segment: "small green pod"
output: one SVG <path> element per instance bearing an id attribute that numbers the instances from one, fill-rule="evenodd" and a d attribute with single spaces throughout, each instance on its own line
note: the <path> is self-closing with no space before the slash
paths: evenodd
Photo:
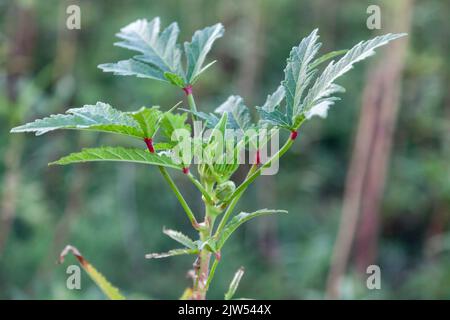
<path id="1" fill-rule="evenodd" d="M 216 190 L 215 189 L 216 196 L 220 201 L 224 201 L 228 199 L 233 193 L 235 191 L 236 187 L 233 181 L 227 181 L 217 185 Z"/>

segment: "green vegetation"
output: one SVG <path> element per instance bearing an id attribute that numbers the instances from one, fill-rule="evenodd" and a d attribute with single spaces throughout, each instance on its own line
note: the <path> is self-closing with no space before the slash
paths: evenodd
<path id="1" fill-rule="evenodd" d="M 142 53 L 134 58 L 98 66 L 104 71 L 118 75 L 128 75 L 165 81 L 183 89 L 192 113 L 205 118 L 207 124 L 213 127 L 211 134 L 200 141 L 204 156 L 198 168 L 199 180 L 190 173 L 191 147 L 179 148 L 185 138 L 178 130 L 186 130 L 191 137 L 190 126 L 186 123 L 187 113 L 160 112 L 159 107 L 143 108 L 135 112 L 122 112 L 101 101 L 96 104 L 68 110 L 67 114 L 58 114 L 13 128 L 10 132 L 34 132 L 38 135 L 58 129 L 76 129 L 116 133 L 140 139 L 147 145 L 147 151 L 136 148 L 112 147 L 90 148 L 70 155 L 51 163 L 61 165 L 93 161 L 115 161 L 141 163 L 157 166 L 182 205 L 194 229 L 198 231 L 198 240 L 194 241 L 178 231 L 165 231 L 166 235 L 185 246 L 165 253 L 147 254 L 146 258 L 162 258 L 187 254 L 197 256 L 194 266 L 191 296 L 184 298 L 205 299 L 207 291 L 221 258 L 221 250 L 226 241 L 237 228 L 247 221 L 258 216 L 286 212 L 282 210 L 263 209 L 251 213 L 241 212 L 228 221 L 234 213 L 235 206 L 248 187 L 273 161 L 277 161 L 294 144 L 300 124 L 316 115 L 325 117 L 329 106 L 339 99 L 333 95 L 345 90 L 333 82 L 352 68 L 353 64 L 374 54 L 374 49 L 400 37 L 405 34 L 387 34 L 358 44 L 346 52 L 339 60 L 330 62 L 319 76 L 313 81 L 318 72 L 319 64 L 334 56 L 334 52 L 316 59 L 320 46 L 317 28 L 293 48 L 288 59 L 282 84 L 267 100 L 259 110 L 262 116 L 258 122 L 252 123 L 249 111 L 239 96 L 233 96 L 215 110 L 219 117 L 198 112 L 194 99 L 193 86 L 200 76 L 211 64 L 203 66 L 214 41 L 223 35 L 224 29 L 220 23 L 195 32 L 190 43 L 185 42 L 186 72 L 182 67 L 180 50 L 177 41 L 179 30 L 177 23 L 172 23 L 160 33 L 160 21 L 159 16 L 150 21 L 144 19 L 138 20 L 121 29 L 117 36 L 124 40 L 115 45 Z M 245 134 L 227 135 L 225 129 L 232 129 L 243 133 L 250 128 L 257 132 L 267 128 L 268 123 L 272 129 L 286 129 L 291 133 L 284 146 L 262 164 L 259 158 L 252 164 L 244 181 L 235 189 L 231 177 L 239 168 L 237 154 L 251 143 L 252 138 L 247 139 Z M 205 208 L 201 222 L 197 222 L 198 214 L 193 213 L 166 168 L 182 169 L 201 193 Z M 233 146 L 231 162 L 226 160 L 228 150 L 222 147 L 230 141 Z M 160 140 L 168 146 L 160 152 L 156 152 L 153 143 Z M 181 152 L 179 165 L 168 154 L 173 155 L 177 146 Z M 226 296 L 231 298 L 236 290 L 237 284 L 235 280 Z M 211 268 L 214 272 L 210 272 L 211 254 L 216 256 Z M 222 218 L 215 229 L 215 222 L 218 217 Z M 256 155 L 261 146 L 258 141 Z M 161 136 L 156 135 L 161 127 Z"/>
<path id="2" fill-rule="evenodd" d="M 0 299 L 85 299 L 102 298 L 155 299 L 201 298 L 207 293 L 207 299 L 238 298 L 325 298 L 339 229 L 353 236 L 345 270 L 340 275 L 339 298 L 447 298 L 449 294 L 448 205 L 450 199 L 448 137 L 449 27 L 446 16 L 450 5 L 439 0 L 407 5 L 408 1 L 382 1 L 382 30 L 367 30 L 366 23 L 368 1 L 278 1 L 143 1 L 115 2 L 79 2 L 82 15 L 80 31 L 65 28 L 65 2 L 7 1 L 0 4 L 0 95 L 1 144 L 0 255 Z M 272 177 L 260 174 L 271 162 L 270 158 L 260 158 L 261 165 L 203 165 L 181 152 L 178 162 L 171 156 L 183 137 L 172 134 L 182 128 L 195 143 L 193 120 L 202 121 L 204 130 L 280 128 L 280 151 L 270 155 L 281 158 L 279 172 Z M 81 290 L 66 289 L 66 266 L 78 263 L 88 272 L 82 274 Z M 382 290 L 366 289 L 366 265 L 380 265 Z M 360 199 L 359 216 L 352 232 L 345 214 L 352 194 Z M 159 32 L 143 45 L 133 30 L 160 25 Z M 215 154 L 214 140 L 201 140 L 207 155 Z M 253 141 L 242 139 L 232 153 L 253 147 Z M 63 265 L 54 264 L 68 243 L 71 247 Z M 200 268 L 207 271 L 206 281 L 195 283 Z M 75 247 L 79 249 L 90 268 L 77 261 Z M 408 36 L 376 49 L 405 31 Z M 10 128 L 39 135 L 10 134 Z M 355 64 L 375 51 L 376 56 L 362 64 Z M 351 185 L 352 177 L 362 177 L 361 184 Z M 118 30 L 118 48 L 111 45 Z M 367 170 L 382 165 L 389 170 Z M 390 141 L 382 142 L 391 131 Z M 357 152 L 368 152 L 366 159 Z M 159 15 L 162 19 L 144 20 Z"/>

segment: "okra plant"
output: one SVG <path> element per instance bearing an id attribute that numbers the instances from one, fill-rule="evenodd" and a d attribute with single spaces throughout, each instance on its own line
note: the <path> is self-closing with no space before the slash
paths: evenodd
<path id="1" fill-rule="evenodd" d="M 14 128 L 10 132 L 34 132 L 39 135 L 58 129 L 73 129 L 112 133 L 128 136 L 142 142 L 142 149 L 119 146 L 105 146 L 97 148 L 88 148 L 64 157 L 49 164 L 64 165 L 83 162 L 109 161 L 141 163 L 156 167 L 163 177 L 179 202 L 191 224 L 198 234 L 198 239 L 194 240 L 178 231 L 164 229 L 163 233 L 183 246 L 164 253 L 147 253 L 146 258 L 162 258 L 180 255 L 193 255 L 195 260 L 191 272 L 193 285 L 184 291 L 183 299 L 204 299 L 221 259 L 221 251 L 230 236 L 245 222 L 258 216 L 287 212 L 283 210 L 264 209 L 236 214 L 234 210 L 238 202 L 252 182 L 288 151 L 296 139 L 301 125 L 314 116 L 326 117 L 328 109 L 339 98 L 335 95 L 345 90 L 334 81 L 350 70 L 355 63 L 373 55 L 375 49 L 405 34 L 386 34 L 357 44 L 349 50 L 336 51 L 317 57 L 321 45 L 317 29 L 313 31 L 291 50 L 284 72 L 284 79 L 279 86 L 260 107 L 255 107 L 253 112 L 247 107 L 240 96 L 231 96 L 212 113 L 199 110 L 194 99 L 195 87 L 202 75 L 215 61 L 207 63 L 207 56 L 216 40 L 224 35 L 224 27 L 219 23 L 195 32 L 190 42 L 185 42 L 183 47 L 177 43 L 179 28 L 175 21 L 161 32 L 159 17 L 149 21 L 142 18 L 122 28 L 117 36 L 121 40 L 114 45 L 136 52 L 130 59 L 98 65 L 103 71 L 122 76 L 134 76 L 148 80 L 158 80 L 184 91 L 188 107 L 180 109 L 178 104 L 166 111 L 157 106 L 145 107 L 133 112 L 121 111 L 104 102 L 69 109 L 65 114 L 52 115 Z M 204 213 L 194 212 L 185 199 L 169 171 L 179 171 L 197 188 L 204 204 Z M 110 299 L 123 297 L 84 259 L 76 248 L 68 246 L 60 258 L 70 251 L 76 256 L 84 268 Z M 287 141 L 269 156 L 260 154 L 263 147 L 279 137 L 278 130 L 288 131 Z M 237 186 L 233 175 L 244 163 L 247 153 L 249 165 L 246 177 Z M 231 299 L 243 274 L 243 269 L 238 270 L 224 298 Z"/>

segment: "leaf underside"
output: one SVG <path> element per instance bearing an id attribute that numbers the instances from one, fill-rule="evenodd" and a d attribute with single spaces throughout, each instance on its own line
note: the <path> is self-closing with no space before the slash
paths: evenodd
<path id="1" fill-rule="evenodd" d="M 177 249 L 169 250 L 168 252 L 160 253 L 154 253 L 146 254 L 145 257 L 147 259 L 156 259 L 170 257 L 174 256 L 183 255 L 197 254 L 199 251 L 196 249 L 188 249 L 182 248 L 184 249 Z"/>
<path id="2" fill-rule="evenodd" d="M 324 114 L 323 109 L 327 110 L 330 105 L 332 105 L 337 98 L 332 95 L 336 93 L 343 92 L 344 88 L 334 83 L 335 80 L 353 68 L 354 64 L 367 58 L 375 54 L 375 49 L 388 43 L 393 40 L 400 38 L 407 34 L 387 34 L 385 35 L 376 37 L 367 41 L 362 41 L 346 52 L 346 54 L 336 62 L 332 61 L 330 62 L 322 73 L 316 80 L 309 90 L 305 98 L 300 107 L 299 111 L 303 113 L 308 119 L 315 115 L 315 110 L 323 114 Z"/>
<path id="3" fill-rule="evenodd" d="M 299 46 L 292 48 L 285 70 L 285 78 L 282 82 L 283 92 L 280 88 L 267 98 L 266 103 L 261 107 L 257 107 L 262 123 L 289 129 L 294 131 L 303 118 L 309 119 L 314 116 L 326 117 L 328 109 L 339 98 L 333 95 L 346 90 L 333 82 L 352 68 L 354 64 L 374 54 L 374 49 L 384 45 L 391 41 L 404 36 L 406 34 L 388 34 L 366 41 L 361 42 L 349 50 L 334 51 L 315 59 L 321 44 L 318 40 L 317 29 L 300 42 Z M 339 60 L 330 62 L 321 75 L 312 82 L 318 71 L 317 67 L 324 62 L 343 54 Z M 284 108 L 281 104 L 283 97 L 285 101 Z"/>
<path id="4" fill-rule="evenodd" d="M 67 110 L 66 114 L 58 114 L 31 122 L 24 125 L 13 128 L 10 132 L 35 132 L 38 136 L 58 129 L 72 129 L 96 131 L 101 131 L 121 134 L 140 138 L 142 134 L 138 123 L 126 113 L 120 111 L 103 102 L 98 102 L 94 105 L 86 105 L 81 108 L 74 108 Z"/>
<path id="5" fill-rule="evenodd" d="M 160 32 L 160 19 L 157 17 L 149 21 L 145 19 L 140 19 L 122 28 L 116 36 L 122 40 L 114 44 L 133 51 L 137 51 L 139 54 L 130 59 L 121 61 L 114 63 L 100 64 L 99 68 L 106 72 L 112 72 L 117 75 L 133 75 L 139 77 L 150 78 L 166 82 L 170 81 L 165 75 L 165 73 L 175 74 L 184 79 L 184 73 L 181 66 L 181 51 L 177 42 L 179 31 L 177 23 L 170 24 L 167 28 Z"/>
<path id="6" fill-rule="evenodd" d="M 142 78 L 148 78 L 167 82 L 176 86 L 183 88 L 190 84 L 194 84 L 198 78 L 200 74 L 210 67 L 215 61 L 203 66 L 207 55 L 211 49 L 214 42 L 223 35 L 224 31 L 222 24 L 218 24 L 196 31 L 193 36 L 191 42 L 185 42 L 184 47 L 187 62 L 186 73 L 183 69 L 181 62 L 182 51 L 177 41 L 180 30 L 177 23 L 170 24 L 167 28 L 160 32 L 160 18 L 157 17 L 149 21 L 145 19 L 139 19 L 122 28 L 116 36 L 122 40 L 114 44 L 117 46 L 131 50 L 140 53 L 132 58 L 114 63 L 107 63 L 97 66 L 105 72 L 111 72 L 116 75 L 129 76 L 136 76 Z"/>
<path id="7" fill-rule="evenodd" d="M 224 32 L 224 28 L 222 24 L 219 23 L 212 26 L 207 27 L 201 30 L 196 31 L 193 36 L 191 42 L 185 42 L 184 46 L 186 55 L 187 63 L 186 79 L 187 83 L 192 84 L 197 80 L 198 76 L 208 68 L 211 64 L 211 63 L 204 67 L 203 66 L 205 60 L 207 55 L 211 49 L 214 42 L 219 38 L 223 36 Z"/>
<path id="8" fill-rule="evenodd" d="M 227 128 L 231 129 L 244 131 L 248 129 L 252 126 L 251 121 L 251 117 L 249 109 L 245 105 L 243 101 L 242 97 L 235 95 L 230 97 L 216 109 L 215 108 L 215 113 L 221 114 L 227 113 L 228 117 Z"/>
<path id="9" fill-rule="evenodd" d="M 88 148 L 84 149 L 80 152 L 73 153 L 49 164 L 50 165 L 64 165 L 76 163 L 99 161 L 109 161 L 128 162 L 155 165 L 177 169 L 181 170 L 181 167 L 173 162 L 170 158 L 164 155 L 159 155 L 156 153 L 151 153 L 144 149 L 117 147 L 101 147 L 97 148 Z"/>
<path id="10" fill-rule="evenodd" d="M 287 211 L 283 210 L 262 209 L 251 213 L 243 212 L 233 217 L 227 224 L 222 231 L 216 245 L 218 250 L 223 246 L 225 242 L 234 231 L 241 225 L 247 221 L 251 219 L 259 216 L 272 214 L 279 213 L 287 213 Z"/>

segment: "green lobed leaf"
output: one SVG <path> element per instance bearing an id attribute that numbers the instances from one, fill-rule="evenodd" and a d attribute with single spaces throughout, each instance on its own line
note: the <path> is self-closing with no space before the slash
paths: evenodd
<path id="1" fill-rule="evenodd" d="M 173 134 L 175 130 L 180 130 L 184 129 L 189 131 L 189 133 L 191 129 L 190 124 L 186 123 L 187 119 L 187 113 L 179 114 L 165 113 L 162 119 L 161 120 L 160 124 L 162 131 L 163 136 L 167 138 L 170 141 L 175 141 L 174 138 Z"/>
<path id="2" fill-rule="evenodd" d="M 111 72 L 115 75 L 126 76 L 136 76 L 139 78 L 148 78 L 156 80 L 165 80 L 164 73 L 158 68 L 152 65 L 149 65 L 134 59 L 129 59 L 127 60 L 122 60 L 115 63 L 107 63 L 98 65 L 98 68 L 102 69 L 105 72 Z"/>
<path id="3" fill-rule="evenodd" d="M 225 131 L 227 127 L 228 119 L 228 114 L 229 113 L 225 112 L 221 114 L 221 118 L 220 119 L 216 124 L 212 131 L 212 133 L 208 140 L 208 143 L 213 143 L 216 139 L 218 134 L 221 138 L 224 138 L 225 136 Z"/>
<path id="4" fill-rule="evenodd" d="M 188 248 L 191 249 L 197 249 L 197 247 L 194 241 L 187 236 L 182 233 L 178 231 L 163 228 L 163 233 L 165 234 L 174 240 L 182 244 Z"/>
<path id="5" fill-rule="evenodd" d="M 290 129 L 293 127 L 292 120 L 286 116 L 286 114 L 281 111 L 277 109 L 271 112 L 268 112 L 258 107 L 257 109 L 260 115 L 262 124 L 268 124 L 273 126 L 285 128 Z"/>
<path id="6" fill-rule="evenodd" d="M 75 163 L 99 161 L 109 161 L 128 162 L 162 166 L 177 169 L 181 169 L 181 167 L 173 162 L 172 159 L 164 155 L 160 155 L 156 153 L 151 153 L 144 149 L 117 147 L 101 147 L 97 148 L 87 148 L 82 150 L 81 152 L 73 153 L 49 164 L 50 165 L 65 165 Z"/>
<path id="7" fill-rule="evenodd" d="M 66 255 L 70 252 L 74 255 L 79 262 L 83 269 L 87 272 L 89 276 L 96 284 L 107 297 L 112 300 L 124 300 L 125 298 L 119 291 L 116 287 L 115 287 L 99 272 L 82 256 L 78 249 L 72 246 L 67 245 L 61 253 L 60 255 L 59 262 L 63 263 Z"/>
<path id="8" fill-rule="evenodd" d="M 174 145 L 173 143 L 161 142 L 157 142 L 159 143 L 154 143 L 153 146 L 156 152 L 157 151 L 166 151 L 171 149 L 175 146 Z"/>
<path id="9" fill-rule="evenodd" d="M 268 95 L 265 102 L 261 108 L 263 110 L 270 112 L 274 111 L 277 106 L 279 106 L 285 97 L 285 90 L 284 88 L 281 84 L 276 90 L 275 92 L 270 95 Z"/>
<path id="10" fill-rule="evenodd" d="M 191 148 L 191 129 L 190 124 L 186 123 L 188 114 L 186 113 L 181 114 L 165 113 L 160 123 L 162 136 L 167 139 L 168 143 L 173 143 L 174 145 L 170 152 L 174 163 L 181 164 L 185 167 L 189 167 L 193 156 Z"/>
<path id="11" fill-rule="evenodd" d="M 336 98 L 331 96 L 334 94 L 343 91 L 343 88 L 333 83 L 335 80 L 353 68 L 353 65 L 357 62 L 361 61 L 375 54 L 375 49 L 388 43 L 393 40 L 397 39 L 406 35 L 407 34 L 388 34 L 379 36 L 367 41 L 362 41 L 349 50 L 347 52 L 343 57 L 336 62 L 334 61 L 330 62 L 321 75 L 316 80 L 308 92 L 301 107 L 301 111 L 308 119 L 315 115 L 324 115 L 329 106 L 333 104 Z"/>
<path id="12" fill-rule="evenodd" d="M 216 253 L 218 250 L 217 246 L 217 242 L 212 238 L 210 238 L 205 241 L 201 242 L 203 241 L 198 240 L 197 243 L 199 250 L 207 249 L 209 251 L 213 253 Z"/>
<path id="13" fill-rule="evenodd" d="M 142 107 L 141 109 L 135 112 L 129 113 L 136 121 L 139 125 L 143 133 L 144 137 L 149 138 L 153 137 L 159 126 L 160 121 L 164 113 L 160 111 L 158 107 L 154 107 L 150 108 Z"/>
<path id="14" fill-rule="evenodd" d="M 97 105 L 86 105 L 81 108 L 73 108 L 68 110 L 66 114 L 58 114 L 31 122 L 24 125 L 13 128 L 10 132 L 34 132 L 39 135 L 58 129 L 72 129 L 96 131 L 102 131 L 116 133 L 141 138 L 143 135 L 138 123 L 126 113 L 120 111 L 103 102 L 97 102 Z"/>
<path id="15" fill-rule="evenodd" d="M 217 249 L 220 250 L 225 242 L 234 231 L 240 226 L 247 221 L 251 219 L 259 216 L 277 213 L 287 213 L 287 211 L 283 210 L 262 209 L 251 213 L 243 212 L 233 217 L 225 226 L 218 238 L 217 243 Z"/>
<path id="16" fill-rule="evenodd" d="M 279 127 L 286 128 L 290 128 L 292 125 L 292 119 L 288 117 L 285 111 L 281 107 L 281 103 L 285 97 L 285 89 L 281 84 L 272 94 L 268 95 L 266 100 L 262 107 L 256 107 L 257 110 L 260 116 L 260 122 L 262 125 L 266 124 Z"/>
<path id="17" fill-rule="evenodd" d="M 117 35 L 122 41 L 115 43 L 115 45 L 142 53 L 143 54 L 134 58 L 155 66 L 165 72 L 169 72 L 176 73 L 180 71 L 180 64 L 181 52 L 177 45 L 177 40 L 179 32 L 179 28 L 176 22 L 172 23 L 160 33 L 160 18 L 156 17 L 150 21 L 143 19 L 139 19 L 122 28 Z"/>
<path id="18" fill-rule="evenodd" d="M 201 30 L 196 31 L 193 36 L 191 42 L 185 42 L 184 47 L 187 60 L 186 83 L 193 84 L 201 73 L 205 71 L 211 64 L 211 63 L 204 67 L 203 66 L 206 56 L 211 49 L 214 42 L 219 38 L 223 36 L 224 32 L 224 28 L 222 24 L 219 23 L 212 26 L 207 27 Z"/>
<path id="19" fill-rule="evenodd" d="M 193 114 L 200 119 L 205 121 L 206 128 L 213 128 L 216 126 L 220 119 L 218 116 L 212 113 L 207 113 L 199 111 L 194 111 L 187 109 L 185 109 L 181 108 L 180 110 L 187 112 L 189 112 Z"/>
<path id="20" fill-rule="evenodd" d="M 154 253 L 146 254 L 145 257 L 146 259 L 163 258 L 174 256 L 190 254 L 198 254 L 199 250 L 195 249 L 175 249 L 171 250 L 167 251 L 169 252 L 159 253 Z"/>
<path id="21" fill-rule="evenodd" d="M 185 83 L 182 77 L 174 73 L 169 72 L 165 72 L 164 75 L 165 78 L 172 84 L 181 88 L 183 88 L 185 87 Z"/>
<path id="22" fill-rule="evenodd" d="M 136 56 L 131 59 L 113 63 L 98 65 L 104 72 L 113 72 L 118 75 L 134 75 L 140 77 L 144 77 L 151 78 L 163 81 L 168 81 L 164 73 L 170 73 L 178 76 L 183 79 L 184 75 L 181 65 L 181 50 L 177 44 L 177 40 L 179 33 L 179 28 L 177 23 L 172 23 L 160 33 L 160 18 L 156 17 L 150 21 L 143 19 L 137 20 L 122 28 L 117 35 L 121 40 L 114 45 L 136 51 L 141 54 Z"/>
<path id="23" fill-rule="evenodd" d="M 297 47 L 293 47 L 290 53 L 285 70 L 285 78 L 282 84 L 285 88 L 286 102 L 286 113 L 288 118 L 292 119 L 294 115 L 299 114 L 303 94 L 314 74 L 314 69 L 310 69 L 311 62 L 317 54 L 321 44 L 316 41 L 319 39 L 318 32 L 318 28 L 312 31 L 310 35 L 303 39 Z"/>
<path id="24" fill-rule="evenodd" d="M 248 129 L 252 126 L 250 111 L 245 105 L 241 96 L 235 95 L 232 96 L 228 97 L 228 99 L 217 108 L 215 109 L 215 113 L 222 115 L 227 112 L 228 116 L 228 122 L 227 127 L 231 129 L 239 130 L 244 131 Z"/>

